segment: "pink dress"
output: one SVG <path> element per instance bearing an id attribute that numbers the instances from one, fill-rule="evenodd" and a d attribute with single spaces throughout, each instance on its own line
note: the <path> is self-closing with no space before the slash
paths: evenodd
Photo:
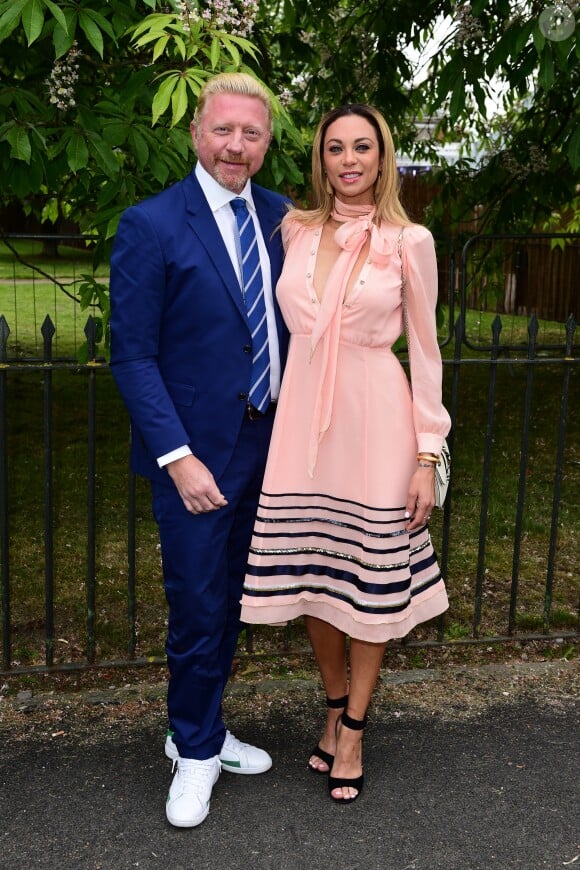
<path id="1" fill-rule="evenodd" d="M 377 643 L 406 635 L 414 626 L 443 612 L 449 604 L 427 526 L 408 533 L 404 513 L 409 483 L 416 467 L 416 451 L 439 452 L 450 421 L 441 401 L 441 359 L 436 339 L 434 311 L 437 297 L 437 274 L 433 238 L 422 225 L 405 226 L 403 238 L 403 266 L 406 274 L 413 391 L 392 346 L 402 332 L 401 263 L 397 245 L 400 227 L 386 224 L 377 229 L 366 217 L 343 224 L 334 235 L 341 248 L 319 303 L 312 283 L 322 227 L 306 227 L 289 217 L 282 226 L 287 258 L 276 292 L 291 338 L 245 580 L 241 618 L 246 623 L 280 624 L 304 615 L 316 616 L 354 637 Z M 360 251 L 370 234 L 370 253 L 357 274 L 351 274 Z"/>

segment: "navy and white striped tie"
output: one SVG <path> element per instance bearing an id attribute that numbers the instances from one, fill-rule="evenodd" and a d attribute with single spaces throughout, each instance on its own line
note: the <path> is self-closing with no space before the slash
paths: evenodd
<path id="1" fill-rule="evenodd" d="M 270 363 L 265 300 L 258 245 L 253 221 L 243 198 L 237 197 L 230 202 L 234 212 L 239 236 L 243 287 L 243 294 L 252 338 L 253 362 L 249 399 L 251 406 L 264 413 L 270 402 Z"/>

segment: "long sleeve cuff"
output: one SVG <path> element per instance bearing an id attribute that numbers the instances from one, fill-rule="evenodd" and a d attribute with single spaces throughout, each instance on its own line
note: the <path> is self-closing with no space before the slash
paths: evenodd
<path id="1" fill-rule="evenodd" d="M 157 458 L 157 463 L 161 469 L 171 462 L 178 460 L 192 453 L 191 449 L 186 444 L 162 456 Z"/>

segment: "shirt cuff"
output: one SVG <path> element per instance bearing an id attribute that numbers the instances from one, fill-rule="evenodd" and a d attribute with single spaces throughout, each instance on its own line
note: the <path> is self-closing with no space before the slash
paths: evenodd
<path id="1" fill-rule="evenodd" d="M 444 438 L 440 435 L 422 433 L 417 436 L 417 440 L 418 452 L 432 453 L 437 455 L 441 455 L 442 446 Z"/>
<path id="2" fill-rule="evenodd" d="M 160 468 L 166 467 L 165 466 L 170 463 L 193 453 L 187 444 L 182 446 L 162 456 L 157 458 L 157 462 Z"/>

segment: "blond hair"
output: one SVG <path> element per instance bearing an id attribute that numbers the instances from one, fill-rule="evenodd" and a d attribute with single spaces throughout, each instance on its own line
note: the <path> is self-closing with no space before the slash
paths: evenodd
<path id="1" fill-rule="evenodd" d="M 356 115 L 368 121 L 374 129 L 378 139 L 381 167 L 374 188 L 374 196 L 376 207 L 375 223 L 390 222 L 400 225 L 410 225 L 411 222 L 399 198 L 399 177 L 397 169 L 394 144 L 391 132 L 382 114 L 375 107 L 365 104 L 349 104 L 332 109 L 326 113 L 320 122 L 316 131 L 312 148 L 312 182 L 313 208 L 307 211 L 295 209 L 290 212 L 291 217 L 308 226 L 323 224 L 330 217 L 334 202 L 334 192 L 327 189 L 327 181 L 323 163 L 323 154 L 326 132 L 332 123 L 342 117 L 349 115 Z"/>
<path id="2" fill-rule="evenodd" d="M 205 82 L 200 92 L 193 120 L 194 124 L 198 125 L 200 121 L 207 103 L 212 96 L 226 94 L 256 98 L 262 102 L 266 110 L 270 135 L 272 134 L 273 121 L 272 116 L 272 104 L 270 96 L 264 85 L 247 73 L 238 72 L 226 73 L 216 74 Z"/>

